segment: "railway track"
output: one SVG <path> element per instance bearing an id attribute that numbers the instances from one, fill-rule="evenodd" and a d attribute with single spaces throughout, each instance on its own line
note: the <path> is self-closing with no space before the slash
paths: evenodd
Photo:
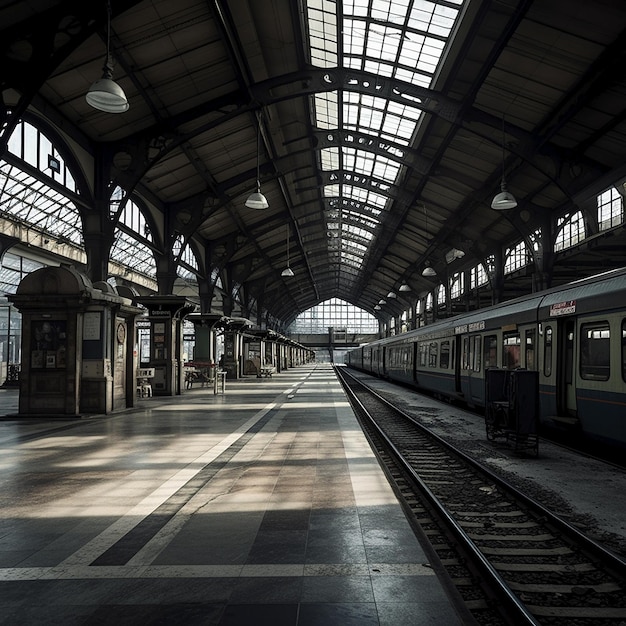
<path id="1" fill-rule="evenodd" d="M 343 368 L 335 368 L 368 437 L 383 461 L 415 525 L 428 540 L 441 567 L 447 571 L 460 599 L 477 624 L 492 626 L 499 624 L 528 624 L 554 626 L 626 626 L 626 562 L 593 541 L 489 470 L 427 430 L 353 377 Z"/>

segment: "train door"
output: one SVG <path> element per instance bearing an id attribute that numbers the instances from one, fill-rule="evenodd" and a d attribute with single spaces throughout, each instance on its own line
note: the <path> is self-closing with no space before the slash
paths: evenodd
<path id="1" fill-rule="evenodd" d="M 557 407 L 560 415 L 568 415 L 575 416 L 577 408 L 576 403 L 575 366 L 576 322 L 576 318 L 566 318 L 568 319 L 558 321 L 557 330 L 558 354 L 556 391 L 557 397 Z"/>

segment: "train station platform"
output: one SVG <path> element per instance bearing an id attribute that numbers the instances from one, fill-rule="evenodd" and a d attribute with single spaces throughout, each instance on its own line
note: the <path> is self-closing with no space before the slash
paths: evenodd
<path id="1" fill-rule="evenodd" d="M 143 398 L 136 408 L 121 413 L 75 420 L 15 419 L 16 392 L 2 390 L 0 400 L 7 415 L 0 420 L 0 614 L 1 624 L 118 624 L 315 625 L 452 626 L 463 623 L 405 517 L 356 420 L 330 364 L 308 364 L 267 378 L 227 381 L 225 394 L 214 394 L 212 388 L 192 388 L 180 396 Z"/>

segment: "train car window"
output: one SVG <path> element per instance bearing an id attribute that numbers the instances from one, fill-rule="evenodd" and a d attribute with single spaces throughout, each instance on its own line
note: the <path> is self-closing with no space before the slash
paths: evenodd
<path id="1" fill-rule="evenodd" d="M 502 367 L 506 369 L 513 369 L 521 366 L 520 354 L 520 333 L 516 331 L 511 333 L 503 333 L 503 362 Z"/>
<path id="2" fill-rule="evenodd" d="M 552 370 L 552 355 L 553 333 L 552 327 L 548 326 L 545 330 L 544 337 L 544 375 L 548 377 L 551 376 Z"/>
<path id="3" fill-rule="evenodd" d="M 468 370 L 470 361 L 469 349 L 469 338 L 464 336 L 462 347 L 462 357 L 461 368 L 464 370 Z"/>
<path id="4" fill-rule="evenodd" d="M 497 335 L 489 335 L 484 337 L 483 350 L 483 355 L 484 365 L 485 369 L 491 367 L 497 367 L 498 364 L 497 359 Z"/>
<path id="5" fill-rule="evenodd" d="M 427 362 L 428 349 L 428 345 L 424 342 L 420 342 L 419 347 L 419 364 L 421 367 L 425 367 Z"/>
<path id="6" fill-rule="evenodd" d="M 473 371 L 479 372 L 481 369 L 481 337 L 478 335 L 473 337 L 472 362 L 472 367 Z"/>
<path id="7" fill-rule="evenodd" d="M 602 323 L 585 324 L 581 325 L 580 338 L 580 374 L 583 379 L 592 380 L 608 380 L 610 376 L 610 328 L 608 322 L 600 322 Z"/>
<path id="8" fill-rule="evenodd" d="M 440 358 L 440 368 L 444 369 L 448 369 L 450 365 L 450 341 L 442 341 L 441 345 Z"/>
<path id="9" fill-rule="evenodd" d="M 429 345 L 429 361 L 428 363 L 429 367 L 437 367 L 438 345 L 436 342 L 431 342 Z"/>
<path id="10" fill-rule="evenodd" d="M 535 349 L 536 339 L 536 329 L 530 329 L 525 331 L 525 366 L 527 369 L 534 370 L 536 369 Z"/>
<path id="11" fill-rule="evenodd" d="M 626 320 L 622 321 L 621 335 L 622 333 L 621 350 L 622 374 L 622 378 L 626 383 Z"/>

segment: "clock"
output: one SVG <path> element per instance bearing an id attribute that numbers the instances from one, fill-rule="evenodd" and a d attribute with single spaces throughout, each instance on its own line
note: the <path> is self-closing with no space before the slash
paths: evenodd
<path id="1" fill-rule="evenodd" d="M 126 329 L 124 324 L 122 323 L 118 323 L 116 331 L 117 340 L 120 344 L 124 343 L 126 336 Z"/>

